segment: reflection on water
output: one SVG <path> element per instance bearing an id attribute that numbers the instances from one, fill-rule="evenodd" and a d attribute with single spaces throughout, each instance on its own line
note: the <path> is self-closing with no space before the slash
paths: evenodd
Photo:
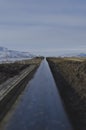
<path id="1" fill-rule="evenodd" d="M 41 64 L 34 77 L 27 86 L 27 87 L 22 97 L 22 102 L 18 102 L 20 103 L 16 106 L 16 111 L 15 109 L 14 113 L 11 118 L 8 122 L 6 126 L 5 125 L 5 130 L 71 130 L 71 126 L 68 120 L 62 105 L 62 103 L 58 92 L 53 78 L 51 72 L 47 63 L 45 59 Z"/>

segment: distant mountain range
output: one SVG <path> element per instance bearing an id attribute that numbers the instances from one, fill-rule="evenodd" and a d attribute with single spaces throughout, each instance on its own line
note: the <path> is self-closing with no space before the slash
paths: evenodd
<path id="1" fill-rule="evenodd" d="M 86 54 L 85 53 L 81 53 L 77 56 L 82 57 L 86 57 Z"/>
<path id="2" fill-rule="evenodd" d="M 61 57 L 86 57 L 86 53 L 69 53 L 67 54 L 61 55 Z"/>
<path id="3" fill-rule="evenodd" d="M 19 58 L 17 59 L 22 58 L 24 59 L 25 58 L 31 58 L 36 57 L 36 56 L 28 52 L 23 52 L 12 50 L 10 50 L 4 47 L 0 47 L 0 59 L 6 59 L 17 58 L 15 59 Z"/>
<path id="4" fill-rule="evenodd" d="M 4 47 L 0 47 L 0 61 L 5 60 L 7 60 L 16 59 L 14 60 L 19 59 L 24 59 L 29 58 L 30 59 L 36 57 L 36 55 L 34 55 L 28 52 L 24 52 L 12 50 L 10 50 Z M 61 57 L 86 57 L 86 53 L 69 53 L 67 54 L 61 55 Z"/>

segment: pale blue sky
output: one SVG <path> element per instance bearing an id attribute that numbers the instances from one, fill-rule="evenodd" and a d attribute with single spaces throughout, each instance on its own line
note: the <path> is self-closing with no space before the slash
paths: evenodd
<path id="1" fill-rule="evenodd" d="M 64 53 L 75 52 L 86 52 L 86 0 L 0 0 L 0 46 L 3 46 L 8 48 L 11 49 L 23 51 L 29 51 L 35 54 L 48 55 L 56 55 L 56 56 Z"/>

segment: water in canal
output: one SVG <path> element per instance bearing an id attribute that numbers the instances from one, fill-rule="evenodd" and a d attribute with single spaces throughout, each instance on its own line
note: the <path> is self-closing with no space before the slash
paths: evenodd
<path id="1" fill-rule="evenodd" d="M 5 129 L 3 130 L 72 130 L 71 126 L 69 122 L 66 114 L 62 105 L 61 99 L 60 98 L 59 93 L 57 89 L 51 72 L 47 62 L 45 59 L 41 64 L 36 73 L 34 76 L 34 78 L 28 83 L 26 88 L 22 96 L 21 95 L 22 101 L 19 102 L 15 109 L 15 110 L 10 118 L 4 126 Z"/>

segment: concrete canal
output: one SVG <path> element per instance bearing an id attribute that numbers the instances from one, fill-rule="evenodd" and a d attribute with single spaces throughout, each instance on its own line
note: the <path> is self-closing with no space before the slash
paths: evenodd
<path id="1" fill-rule="evenodd" d="M 43 60 L 40 66 L 34 76 L 32 80 L 28 83 L 26 88 L 22 95 L 20 100 L 16 106 L 10 118 L 8 118 L 8 120 L 4 125 L 4 126 L 3 130 L 72 130 L 71 126 L 66 114 L 58 91 L 50 69 L 46 60 Z"/>

